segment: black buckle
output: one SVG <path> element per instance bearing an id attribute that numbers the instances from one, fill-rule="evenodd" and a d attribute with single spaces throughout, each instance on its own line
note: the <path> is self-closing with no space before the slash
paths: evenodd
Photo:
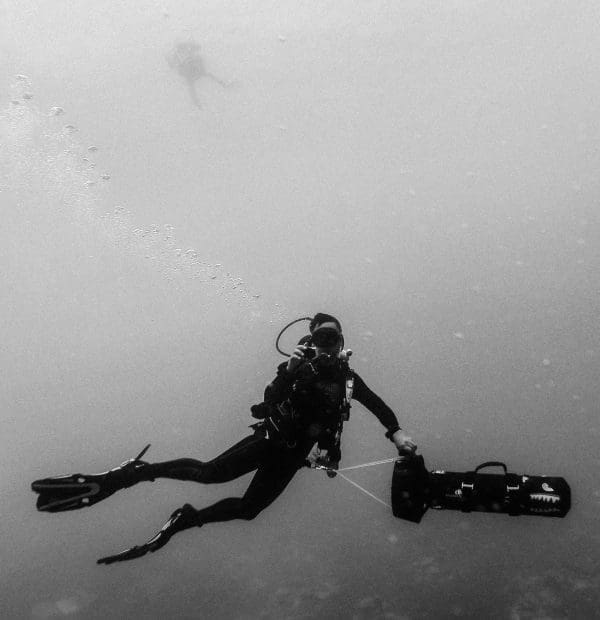
<path id="1" fill-rule="evenodd" d="M 519 501 L 521 493 L 521 488 L 518 475 L 510 473 L 505 474 L 506 488 L 506 499 L 508 510 L 508 514 L 511 516 L 518 516 L 520 513 L 520 503 Z"/>
<path id="2" fill-rule="evenodd" d="M 461 512 L 471 512 L 472 508 L 472 498 L 474 493 L 475 477 L 475 472 L 466 472 L 465 479 L 461 482 L 460 493 L 462 500 Z"/>

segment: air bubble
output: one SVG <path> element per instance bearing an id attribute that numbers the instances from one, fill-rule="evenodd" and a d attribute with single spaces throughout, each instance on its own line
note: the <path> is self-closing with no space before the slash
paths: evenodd
<path id="1" fill-rule="evenodd" d="M 63 107 L 47 105 L 41 111 L 35 106 L 29 107 L 22 98 L 24 90 L 35 92 L 27 83 L 27 77 L 22 75 L 22 81 L 14 84 L 14 108 L 10 103 L 10 97 L 5 105 L 12 119 L 20 122 L 6 138 L 9 145 L 2 144 L 3 149 L 12 148 L 15 153 L 24 153 L 23 147 L 28 147 L 40 157 L 31 159 L 27 168 L 17 157 L 11 171 L 23 193 L 38 182 L 43 184 L 44 195 L 59 199 L 62 208 L 71 210 L 72 214 L 86 224 L 97 225 L 101 231 L 118 249 L 136 255 L 141 259 L 146 256 L 158 263 L 157 270 L 178 285 L 181 279 L 197 278 L 208 283 L 214 295 L 221 294 L 229 300 L 238 299 L 254 311 L 257 306 L 258 295 L 252 296 L 243 280 L 227 273 L 221 264 L 210 265 L 199 252 L 183 250 L 175 246 L 176 241 L 170 237 L 174 227 L 165 224 L 149 227 L 134 221 L 131 212 L 125 206 L 108 203 L 105 208 L 98 203 L 97 186 L 109 179 L 110 174 L 90 170 L 95 164 L 93 154 L 104 145 L 81 144 L 77 137 L 84 131 L 73 124 L 65 124 L 68 118 L 57 121 L 54 117 L 66 115 Z M 271 314 L 281 315 L 281 309 L 270 306 Z M 187 292 L 195 296 L 196 287 L 192 286 Z"/>

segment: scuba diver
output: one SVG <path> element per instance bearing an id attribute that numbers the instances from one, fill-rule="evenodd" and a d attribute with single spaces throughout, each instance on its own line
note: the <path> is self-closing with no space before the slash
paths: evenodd
<path id="1" fill-rule="evenodd" d="M 196 89 L 196 83 L 204 77 L 211 79 L 225 88 L 229 85 L 205 69 L 204 62 L 200 53 L 201 46 L 197 42 L 190 40 L 177 43 L 167 56 L 167 61 L 170 67 L 175 70 L 183 77 L 186 82 L 192 103 L 200 110 L 201 106 Z"/>
<path id="2" fill-rule="evenodd" d="M 32 490 L 38 494 L 37 507 L 39 511 L 56 512 L 77 509 L 92 505 L 139 482 L 167 478 L 210 484 L 228 482 L 252 471 L 256 472 L 243 496 L 223 499 L 208 507 L 198 510 L 189 504 L 175 510 L 159 532 L 144 544 L 132 547 L 120 553 L 99 559 L 97 563 L 106 564 L 133 559 L 162 548 L 176 532 L 210 523 L 238 519 L 252 520 L 272 503 L 284 490 L 299 469 L 307 465 L 327 470 L 328 475 L 334 476 L 341 457 L 340 440 L 343 424 L 348 418 L 351 399 L 357 400 L 373 413 L 386 429 L 385 435 L 396 447 L 400 455 L 414 455 L 416 446 L 400 427 L 396 415 L 379 396 L 369 389 L 361 377 L 349 367 L 348 361 L 351 351 L 343 349 L 344 341 L 340 322 L 331 315 L 319 313 L 312 318 L 308 317 L 291 322 L 280 333 L 276 341 L 289 326 L 301 320 L 310 320 L 309 335 L 302 338 L 287 361 L 278 366 L 276 377 L 266 387 L 263 402 L 251 408 L 252 416 L 259 421 L 251 425 L 252 433 L 212 460 L 204 462 L 191 458 L 183 458 L 151 464 L 141 459 L 149 445 L 136 457 L 107 472 L 89 475 L 78 474 L 48 478 L 32 483 Z"/>

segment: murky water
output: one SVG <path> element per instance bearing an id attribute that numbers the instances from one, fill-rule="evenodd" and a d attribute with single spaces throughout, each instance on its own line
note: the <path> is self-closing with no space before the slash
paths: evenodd
<path id="1" fill-rule="evenodd" d="M 4 57 L 0 111 L 0 258 L 2 362 L 0 480 L 4 494 L 0 616 L 8 618 L 560 618 L 593 618 L 600 604 L 597 455 L 600 444 L 598 369 L 599 264 L 597 71 L 598 9 L 595 3 L 378 2 L 352 7 L 339 3 L 276 3 L 255 7 L 240 3 L 107 2 L 5 2 L 0 6 Z M 147 539 L 174 509 L 188 501 L 198 508 L 244 490 L 248 478 L 211 488 L 166 480 L 135 486 L 88 510 L 57 515 L 37 514 L 29 483 L 40 476 L 111 468 L 152 442 L 148 459 L 210 458 L 246 434 L 250 411 L 280 360 L 272 343 L 286 322 L 319 310 L 341 318 L 356 371 L 393 408 L 431 466 L 462 472 L 490 459 L 505 461 L 517 473 L 563 475 L 573 489 L 573 509 L 565 519 L 430 512 L 418 526 L 395 519 L 387 508 L 339 478 L 302 471 L 278 501 L 253 522 L 219 524 L 183 533 L 158 553 L 119 566 L 96 567 L 95 559 Z M 357 404 L 344 434 L 343 464 L 350 465 L 394 456 L 377 420 Z M 391 465 L 347 472 L 349 477 L 379 498 L 388 499 Z M 190 66 L 165 61 L 183 40 L 199 44 Z"/>

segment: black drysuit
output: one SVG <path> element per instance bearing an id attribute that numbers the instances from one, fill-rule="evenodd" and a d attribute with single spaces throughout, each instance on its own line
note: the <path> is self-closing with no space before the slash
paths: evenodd
<path id="1" fill-rule="evenodd" d="M 143 471 L 145 480 L 159 477 L 194 481 L 207 484 L 227 482 L 255 470 L 255 475 L 242 498 L 227 498 L 197 512 L 198 524 L 236 519 L 253 519 L 280 495 L 298 470 L 304 466 L 307 457 L 323 430 L 332 425 L 326 421 L 339 413 L 339 401 L 345 393 L 346 372 L 341 372 L 324 378 L 318 374 L 312 381 L 300 381 L 298 373 L 288 374 L 285 361 L 278 367 L 277 376 L 265 389 L 265 402 L 276 403 L 289 398 L 301 414 L 292 445 L 275 436 L 270 435 L 260 428 L 209 462 L 186 458 L 148 465 Z M 393 411 L 368 387 L 357 373 L 353 372 L 354 384 L 352 397 L 371 411 L 388 430 L 388 436 L 400 427 Z"/>

